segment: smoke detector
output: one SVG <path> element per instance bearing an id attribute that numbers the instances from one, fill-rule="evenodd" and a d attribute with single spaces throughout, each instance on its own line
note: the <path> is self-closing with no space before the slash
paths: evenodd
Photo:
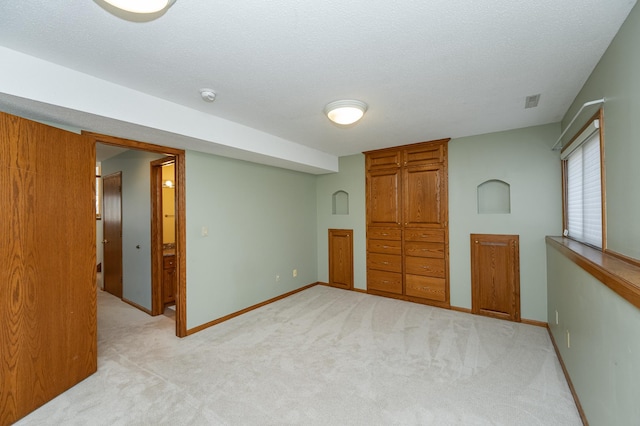
<path id="1" fill-rule="evenodd" d="M 200 93 L 203 100 L 207 102 L 214 102 L 216 98 L 216 93 L 211 89 L 210 89 L 205 88 L 200 90 Z"/>

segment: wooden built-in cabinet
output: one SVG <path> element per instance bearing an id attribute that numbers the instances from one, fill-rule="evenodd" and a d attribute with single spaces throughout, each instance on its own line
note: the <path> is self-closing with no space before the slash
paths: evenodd
<path id="1" fill-rule="evenodd" d="M 163 305 L 166 306 L 175 303 L 175 291 L 177 283 L 176 276 L 176 256 L 172 254 L 163 256 L 163 267 L 162 290 L 162 295 Z"/>
<path id="2" fill-rule="evenodd" d="M 367 291 L 375 294 L 441 306 L 449 306 L 448 210 L 447 167 L 447 144 L 449 139 L 433 141 L 374 151 L 365 152 L 366 159 L 367 247 Z"/>

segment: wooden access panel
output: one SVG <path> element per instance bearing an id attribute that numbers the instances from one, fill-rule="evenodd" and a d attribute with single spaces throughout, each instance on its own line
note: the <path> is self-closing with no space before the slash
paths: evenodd
<path id="1" fill-rule="evenodd" d="M 471 234 L 472 304 L 472 313 L 520 322 L 520 316 L 519 235 L 501 235 Z"/>
<path id="2" fill-rule="evenodd" d="M 0 112 L 0 425 L 11 424 L 87 377 L 97 370 L 95 187 L 95 145 L 84 137 Z"/>
<path id="3" fill-rule="evenodd" d="M 349 289 L 353 289 L 353 231 L 341 229 L 329 229 L 329 284 L 333 286 Z"/>

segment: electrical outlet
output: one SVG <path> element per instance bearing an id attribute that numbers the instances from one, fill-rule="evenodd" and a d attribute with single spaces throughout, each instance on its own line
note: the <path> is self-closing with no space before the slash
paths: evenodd
<path id="1" fill-rule="evenodd" d="M 293 277 L 297 277 L 298 273 L 297 269 L 293 269 L 292 273 Z"/>
<path id="2" fill-rule="evenodd" d="M 201 230 L 201 234 L 203 237 L 207 237 L 208 235 L 208 227 L 206 226 L 202 226 Z"/>
<path id="3" fill-rule="evenodd" d="M 277 282 L 281 281 L 280 280 L 280 275 L 276 275 L 275 280 Z"/>
<path id="4" fill-rule="evenodd" d="M 570 348 L 570 333 L 568 329 L 567 332 L 567 348 Z"/>

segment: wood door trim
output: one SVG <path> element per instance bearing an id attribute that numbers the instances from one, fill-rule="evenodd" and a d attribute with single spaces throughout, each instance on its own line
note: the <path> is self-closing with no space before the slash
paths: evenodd
<path id="1" fill-rule="evenodd" d="M 90 132 L 81 132 L 95 143 L 100 143 L 174 156 L 175 160 L 176 196 L 176 271 L 177 277 L 176 296 L 176 336 L 181 337 L 187 337 L 186 286 L 186 184 L 185 178 L 186 174 L 186 166 L 185 151 L 180 149 L 168 147 Z"/>

